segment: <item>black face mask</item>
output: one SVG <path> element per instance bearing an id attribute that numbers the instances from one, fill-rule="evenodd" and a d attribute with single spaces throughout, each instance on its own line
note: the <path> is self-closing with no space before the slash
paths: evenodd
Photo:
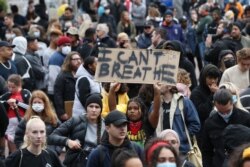
<path id="1" fill-rule="evenodd" d="M 224 61 L 224 64 L 226 68 L 229 68 L 235 65 L 236 63 L 234 59 L 231 59 Z"/>
<path id="2" fill-rule="evenodd" d="M 125 42 L 122 42 L 119 44 L 120 48 L 126 48 L 124 46 Z"/>

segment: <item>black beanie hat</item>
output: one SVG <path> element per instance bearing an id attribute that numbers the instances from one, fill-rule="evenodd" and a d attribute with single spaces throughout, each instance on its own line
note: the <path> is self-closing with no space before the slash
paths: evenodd
<path id="1" fill-rule="evenodd" d="M 103 105 L 102 104 L 102 98 L 101 94 L 97 93 L 94 94 L 90 94 L 87 98 L 85 105 L 86 110 L 87 108 L 87 106 L 92 103 L 97 103 L 101 108 L 101 110 Z"/>
<path id="2" fill-rule="evenodd" d="M 241 32 L 244 27 L 244 24 L 242 22 L 238 21 L 235 22 L 231 24 L 234 26 L 237 26 L 240 30 Z"/>

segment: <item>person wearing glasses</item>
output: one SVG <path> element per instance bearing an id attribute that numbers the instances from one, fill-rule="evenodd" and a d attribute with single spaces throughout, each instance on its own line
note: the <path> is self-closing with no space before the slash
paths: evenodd
<path id="1" fill-rule="evenodd" d="M 62 167 L 62 165 L 58 157 L 54 152 L 49 149 L 46 148 L 46 126 L 44 121 L 38 116 L 32 116 L 27 122 L 25 130 L 24 141 L 22 148 L 16 151 L 12 154 L 8 156 L 5 162 L 5 166 L 10 167 L 30 167 L 34 166 L 41 167 Z"/>
<path id="2" fill-rule="evenodd" d="M 70 52 L 65 58 L 61 70 L 56 79 L 54 87 L 54 100 L 56 112 L 59 119 L 63 122 L 69 119 L 70 117 L 65 110 L 65 103 L 68 101 L 74 101 L 75 88 L 76 78 L 76 72 L 79 66 L 81 65 L 82 61 L 80 54 L 77 52 Z"/>
<path id="3" fill-rule="evenodd" d="M 137 45 L 138 48 L 142 49 L 146 49 L 152 44 L 151 39 L 154 28 L 154 26 L 152 22 L 150 21 L 146 21 L 143 27 L 143 32 L 137 36 L 135 38 Z"/>

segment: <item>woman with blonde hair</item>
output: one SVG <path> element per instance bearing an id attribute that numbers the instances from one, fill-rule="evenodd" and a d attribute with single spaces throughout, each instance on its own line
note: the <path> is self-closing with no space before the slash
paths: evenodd
<path id="1" fill-rule="evenodd" d="M 32 92 L 32 96 L 30 99 L 29 107 L 26 112 L 24 118 L 19 124 L 17 127 L 15 134 L 15 138 L 14 141 L 18 149 L 21 145 L 22 145 L 27 123 L 33 116 L 39 116 L 46 126 L 46 131 L 47 135 L 50 135 L 53 131 L 55 129 L 59 126 L 59 123 L 56 115 L 47 96 L 43 91 L 37 90 Z M 57 152 L 58 153 L 60 153 L 61 149 L 61 148 L 53 146 L 47 146 L 51 149 Z"/>
<path id="2" fill-rule="evenodd" d="M 22 147 L 22 149 L 18 150 L 12 154 L 8 157 L 7 158 L 5 162 L 5 165 L 9 167 L 18 167 L 16 166 L 23 167 L 35 166 L 42 167 L 46 166 L 55 167 L 62 167 L 62 165 L 56 154 L 52 151 L 48 149 L 46 149 L 46 128 L 45 124 L 41 119 L 39 116 L 32 116 L 27 123 L 26 126 L 25 134 L 24 139 L 24 143 Z"/>

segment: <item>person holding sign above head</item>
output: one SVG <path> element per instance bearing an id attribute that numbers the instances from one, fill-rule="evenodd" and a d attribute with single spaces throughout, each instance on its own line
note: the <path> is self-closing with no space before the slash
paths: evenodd
<path id="1" fill-rule="evenodd" d="M 35 167 L 33 166 L 42 167 L 62 167 L 62 165 L 59 159 L 56 154 L 52 151 L 46 148 L 46 128 L 45 123 L 41 120 L 39 116 L 32 116 L 30 120 L 27 122 L 25 134 L 24 139 L 24 144 L 22 145 L 22 149 L 18 150 L 12 154 L 8 157 L 7 158 L 5 162 L 6 167 Z"/>
<path id="2" fill-rule="evenodd" d="M 103 104 L 102 117 L 104 117 L 105 118 L 110 111 L 110 110 L 109 106 L 111 105 L 118 109 L 120 111 L 124 113 L 126 113 L 127 108 L 127 104 L 129 100 L 129 98 L 127 94 L 128 89 L 127 84 L 123 83 L 103 83 L 102 96 L 103 97 L 102 100 Z M 110 98 L 111 100 L 111 101 L 109 100 Z"/>
<path id="3" fill-rule="evenodd" d="M 73 116 L 77 115 L 81 115 L 84 113 L 86 113 L 85 103 L 86 103 L 87 96 L 90 94 L 97 93 L 101 93 L 101 88 L 102 90 L 101 83 L 93 79 L 96 71 L 97 62 L 97 58 L 92 56 L 90 56 L 84 59 L 84 63 L 81 65 L 79 67 L 76 73 L 76 77 L 78 78 L 76 82 L 75 89 L 75 97 L 72 112 L 73 112 Z"/>
<path id="4" fill-rule="evenodd" d="M 154 101 L 153 100 L 154 105 L 151 112 L 148 115 L 148 111 L 141 99 L 137 97 L 130 99 L 127 105 L 127 108 L 126 115 L 129 122 L 128 125 L 128 139 L 130 139 L 130 141 L 133 141 L 142 146 L 144 146 L 146 140 L 152 136 L 153 136 L 154 131 L 154 127 L 155 129 L 157 125 L 155 122 L 157 122 L 157 113 L 160 107 L 160 85 L 158 82 L 157 84 L 151 85 L 153 87 Z M 111 110 L 115 109 L 116 100 L 115 95 L 114 88 L 118 88 L 119 84 L 118 82 L 112 89 L 111 87 L 109 98 L 109 106 Z"/>
<path id="5" fill-rule="evenodd" d="M 168 41 L 163 44 L 163 49 L 167 49 L 176 51 L 180 52 L 179 67 L 184 69 L 188 72 L 190 73 L 191 83 L 192 83 L 190 89 L 193 90 L 197 85 L 197 81 L 195 73 L 195 70 L 193 65 L 188 59 L 186 56 L 185 49 L 183 45 L 180 41 L 174 40 L 170 40 L 172 41 Z"/>
<path id="6" fill-rule="evenodd" d="M 190 149 L 189 143 L 187 138 L 187 134 L 188 133 L 192 136 L 196 135 L 199 132 L 200 128 L 200 121 L 195 107 L 191 100 L 188 98 L 183 96 L 183 94 L 180 94 L 175 86 L 166 85 L 162 85 L 161 90 L 162 97 L 160 98 L 162 99 L 160 111 L 159 109 L 158 112 L 154 112 L 159 116 L 157 120 L 156 132 L 157 136 L 163 130 L 167 129 L 171 129 L 175 131 L 179 135 L 180 139 L 180 158 L 184 158 Z M 185 125 L 187 128 L 187 132 L 186 134 L 185 130 Z"/>

